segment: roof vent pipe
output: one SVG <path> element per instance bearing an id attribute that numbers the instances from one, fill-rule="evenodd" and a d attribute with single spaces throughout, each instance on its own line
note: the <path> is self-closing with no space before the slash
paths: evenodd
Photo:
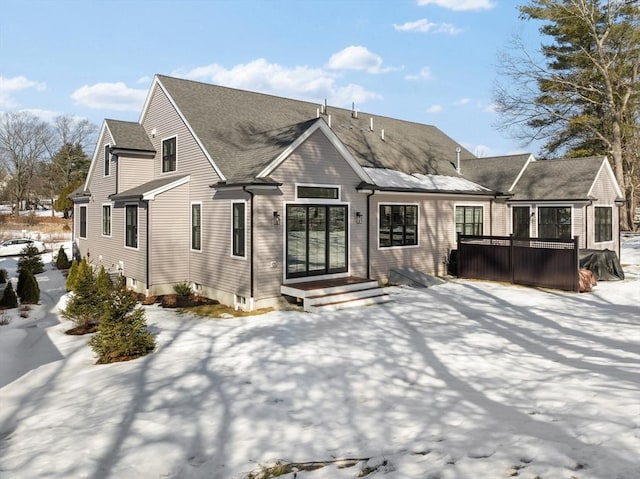
<path id="1" fill-rule="evenodd" d="M 370 131 L 374 131 L 374 121 L 372 116 L 370 119 Z"/>
<path id="2" fill-rule="evenodd" d="M 381 140 L 384 141 L 385 139 L 384 129 L 381 129 Z"/>
<path id="3" fill-rule="evenodd" d="M 458 146 L 456 149 L 456 170 L 458 174 L 461 174 L 460 159 L 461 148 Z"/>
<path id="4" fill-rule="evenodd" d="M 316 118 L 319 118 L 320 116 L 320 108 L 317 108 L 316 111 Z"/>
<path id="5" fill-rule="evenodd" d="M 331 115 L 328 115 L 328 125 L 330 129 L 331 127 Z"/>

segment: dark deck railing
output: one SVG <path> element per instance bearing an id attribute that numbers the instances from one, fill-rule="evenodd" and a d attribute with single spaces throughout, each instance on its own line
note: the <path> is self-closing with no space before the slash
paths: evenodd
<path id="1" fill-rule="evenodd" d="M 578 273 L 578 236 L 571 239 L 515 238 L 511 236 L 488 236 L 458 235 L 457 254 L 457 269 L 459 278 L 480 279 L 508 282 L 525 285 L 579 292 Z"/>

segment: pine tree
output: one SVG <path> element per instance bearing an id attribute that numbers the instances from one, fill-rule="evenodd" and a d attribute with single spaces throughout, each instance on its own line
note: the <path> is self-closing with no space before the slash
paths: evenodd
<path id="1" fill-rule="evenodd" d="M 103 266 L 101 266 L 96 276 L 95 282 L 98 295 L 104 298 L 108 297 L 112 289 L 111 281 L 108 274 Z"/>
<path id="2" fill-rule="evenodd" d="M 18 288 L 20 291 L 19 296 L 21 304 L 38 304 L 40 297 L 40 288 L 34 275 L 29 269 L 25 269 L 20 272 Z"/>
<path id="3" fill-rule="evenodd" d="M 83 259 L 78 266 L 74 286 L 66 307 L 62 312 L 62 316 L 81 325 L 97 324 L 102 313 L 102 309 L 106 306 L 102 298 L 98 293 L 96 286 L 95 278 L 91 266 Z"/>
<path id="4" fill-rule="evenodd" d="M 67 269 L 69 268 L 71 264 L 65 251 L 63 246 L 61 245 L 58 251 L 58 253 L 56 257 L 56 268 L 60 270 Z"/>
<path id="5" fill-rule="evenodd" d="M 77 283 L 78 271 L 78 266 L 80 264 L 76 261 L 72 261 L 71 266 L 68 272 L 65 287 L 67 291 L 73 291 Z"/>
<path id="6" fill-rule="evenodd" d="M 98 356 L 98 363 L 102 364 L 124 360 L 133 359 L 147 354 L 155 349 L 155 340 L 152 334 L 147 331 L 147 327 L 144 310 L 138 306 L 135 294 L 122 288 L 112 292 L 107 302 L 108 306 L 104 308 L 96 334 L 90 339 L 89 344 Z"/>
<path id="7" fill-rule="evenodd" d="M 18 307 L 18 299 L 16 294 L 13 288 L 11 281 L 9 281 L 0 300 L 0 307 L 8 309 L 14 308 Z"/>
<path id="8" fill-rule="evenodd" d="M 40 273 L 44 271 L 44 264 L 37 248 L 33 245 L 29 245 L 24 249 L 20 258 L 17 265 L 17 271 L 19 272 L 25 269 L 30 270 L 34 275 Z"/>
<path id="9" fill-rule="evenodd" d="M 7 278 L 8 274 L 6 269 L 0 269 L 0 284 L 3 284 L 7 282 Z"/>

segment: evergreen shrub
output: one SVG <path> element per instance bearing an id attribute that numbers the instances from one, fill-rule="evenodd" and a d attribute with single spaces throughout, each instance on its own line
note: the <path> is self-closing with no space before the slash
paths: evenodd
<path id="1" fill-rule="evenodd" d="M 147 354 L 155 349 L 155 337 L 147 331 L 147 327 L 144 310 L 137 303 L 137 296 L 123 287 L 112 292 L 107 302 L 108 306 L 104 308 L 100 320 L 97 333 L 90 339 L 89 344 L 98 357 L 97 363 L 102 364 L 133 359 Z"/>

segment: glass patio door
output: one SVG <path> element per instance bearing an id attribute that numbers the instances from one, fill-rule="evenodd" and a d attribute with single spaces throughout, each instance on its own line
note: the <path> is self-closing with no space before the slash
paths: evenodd
<path id="1" fill-rule="evenodd" d="M 513 236 L 516 238 L 525 238 L 530 236 L 530 207 L 514 206 L 512 209 L 512 214 Z"/>
<path id="2" fill-rule="evenodd" d="M 286 223 L 287 227 L 286 240 L 286 272 L 287 278 L 301 277 L 337 273 L 347 271 L 347 206 L 319 205 L 288 205 Z"/>

